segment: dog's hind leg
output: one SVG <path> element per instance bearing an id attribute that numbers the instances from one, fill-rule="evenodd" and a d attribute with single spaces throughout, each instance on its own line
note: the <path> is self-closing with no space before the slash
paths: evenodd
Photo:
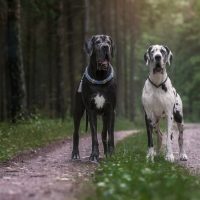
<path id="1" fill-rule="evenodd" d="M 74 113 L 73 119 L 74 121 L 74 125 L 73 142 L 73 147 L 72 154 L 71 158 L 74 159 L 80 159 L 79 150 L 79 130 L 80 122 L 85 110 L 85 107 L 83 102 L 81 93 L 80 92 L 76 92 L 75 98 Z"/>
<path id="2" fill-rule="evenodd" d="M 91 130 L 92 142 L 92 152 L 90 158 L 91 161 L 97 161 L 98 163 L 99 159 L 99 147 L 97 135 L 97 116 L 96 111 L 91 110 L 87 112 L 89 113 L 88 114 L 90 125 Z"/>
<path id="3" fill-rule="evenodd" d="M 188 161 L 186 160 L 188 159 L 184 149 L 183 140 L 183 115 L 182 106 L 182 102 L 179 95 L 177 93 L 176 102 L 174 106 L 173 112 L 174 120 L 177 124 L 177 125 L 179 132 L 179 136 L 178 140 L 179 146 L 179 154 L 180 160 L 184 161 Z"/>
<path id="4" fill-rule="evenodd" d="M 104 149 L 104 154 L 107 158 L 107 150 L 108 146 L 107 139 L 107 132 L 108 128 L 107 119 L 106 115 L 104 115 L 102 116 L 103 122 L 103 127 L 101 137 L 102 135 L 102 141 Z"/>
<path id="5" fill-rule="evenodd" d="M 169 112 L 167 116 L 167 150 L 166 154 L 165 159 L 170 162 L 174 162 L 174 157 L 172 147 L 172 141 L 173 137 L 172 136 L 173 120 L 174 116 L 173 118 L 173 113 Z"/>
<path id="6" fill-rule="evenodd" d="M 109 117 L 108 122 L 109 122 L 108 127 L 108 151 L 109 155 L 112 155 L 114 151 L 114 131 L 115 115 L 115 111 L 112 110 L 108 115 L 108 119 Z"/>
<path id="7" fill-rule="evenodd" d="M 151 160 L 150 161 L 154 162 L 154 156 L 155 154 L 153 144 L 153 135 L 152 137 L 153 131 L 153 127 L 151 123 L 152 123 L 150 119 L 149 120 L 147 116 L 145 112 L 145 118 L 146 126 L 148 141 L 148 148 L 147 157 L 146 155 L 147 161 Z"/>
<path id="8" fill-rule="evenodd" d="M 179 146 L 179 156 L 181 161 L 187 161 L 187 159 L 188 159 L 183 146 L 183 123 L 177 123 L 178 128 L 179 132 L 179 136 L 178 140 Z"/>

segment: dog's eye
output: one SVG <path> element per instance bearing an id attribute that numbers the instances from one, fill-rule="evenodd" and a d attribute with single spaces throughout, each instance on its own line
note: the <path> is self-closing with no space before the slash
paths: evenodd
<path id="1" fill-rule="evenodd" d="M 94 43 L 99 44 L 100 44 L 100 40 L 98 40 Z"/>
<path id="2" fill-rule="evenodd" d="M 106 42 L 110 45 L 112 43 L 109 41 Z"/>
<path id="3" fill-rule="evenodd" d="M 164 54 L 166 52 L 162 49 L 161 48 L 161 53 Z"/>

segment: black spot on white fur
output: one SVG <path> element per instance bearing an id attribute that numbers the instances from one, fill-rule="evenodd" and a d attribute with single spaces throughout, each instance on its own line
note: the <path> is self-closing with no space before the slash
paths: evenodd
<path id="1" fill-rule="evenodd" d="M 162 89 L 166 92 L 167 92 L 167 88 L 165 84 L 162 84 Z"/>
<path id="2" fill-rule="evenodd" d="M 174 120 L 178 123 L 182 123 L 182 118 L 183 118 L 180 112 L 177 110 L 175 112 L 175 109 L 173 113 L 174 117 Z"/>

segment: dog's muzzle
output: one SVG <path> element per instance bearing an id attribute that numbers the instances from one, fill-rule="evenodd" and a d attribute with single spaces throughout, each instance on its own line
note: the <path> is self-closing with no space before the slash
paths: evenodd
<path id="1" fill-rule="evenodd" d="M 154 68 L 153 71 L 154 75 L 156 73 L 163 73 L 163 68 L 162 68 L 160 63 L 156 63 Z"/>
<path id="2" fill-rule="evenodd" d="M 162 73 L 163 71 L 163 69 L 161 63 L 161 55 L 156 55 L 154 58 L 155 62 L 155 66 L 153 70 L 154 75 L 156 73 Z"/>
<path id="3" fill-rule="evenodd" d="M 99 59 L 98 57 L 97 61 L 98 65 L 98 70 L 108 70 L 108 68 L 110 61 L 110 56 L 111 58 L 110 51 L 110 47 L 107 45 L 102 45 L 100 49 Z"/>

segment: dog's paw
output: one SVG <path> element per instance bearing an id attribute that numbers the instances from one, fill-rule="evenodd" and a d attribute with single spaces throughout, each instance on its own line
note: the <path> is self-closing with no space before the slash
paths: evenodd
<path id="1" fill-rule="evenodd" d="M 187 161 L 188 159 L 187 155 L 185 154 L 187 153 L 180 153 L 180 155 L 179 156 L 181 161 Z"/>
<path id="2" fill-rule="evenodd" d="M 74 160 L 79 160 L 80 158 L 79 151 L 72 151 L 71 159 Z"/>
<path id="3" fill-rule="evenodd" d="M 153 147 L 149 148 L 146 156 L 147 162 L 152 161 L 150 162 L 154 162 L 154 157 L 156 154 L 156 152 L 155 152 Z"/>
<path id="4" fill-rule="evenodd" d="M 112 146 L 108 146 L 107 156 L 112 156 L 114 152 L 114 147 Z"/>
<path id="5" fill-rule="evenodd" d="M 89 160 L 93 162 L 99 162 L 99 155 L 94 153 L 93 152 L 90 156 Z"/>
<path id="6" fill-rule="evenodd" d="M 174 162 L 175 159 L 173 154 L 171 153 L 170 155 L 169 153 L 165 156 L 165 160 L 170 162 Z"/>

